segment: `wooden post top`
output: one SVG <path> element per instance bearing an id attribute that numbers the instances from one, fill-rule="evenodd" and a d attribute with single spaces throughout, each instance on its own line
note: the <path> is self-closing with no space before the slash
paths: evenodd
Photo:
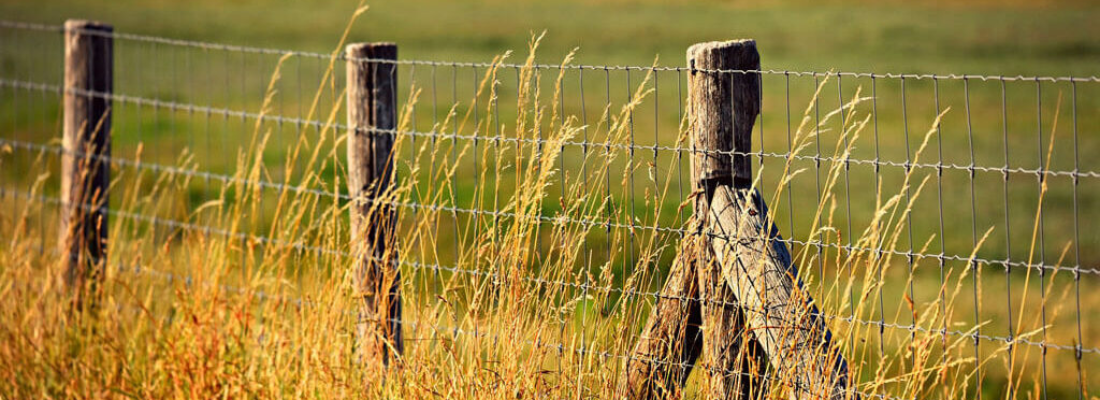
<path id="1" fill-rule="evenodd" d="M 397 44 L 392 42 L 372 42 L 370 43 L 356 43 L 348 44 L 345 48 L 346 55 L 350 58 L 368 58 L 394 60 L 397 58 Z"/>
<path id="2" fill-rule="evenodd" d="M 688 79 L 690 120 L 694 149 L 694 178 L 697 188 L 710 188 L 722 184 L 732 184 L 738 187 L 749 187 L 753 179 L 750 156 L 752 128 L 760 111 L 760 58 L 754 39 L 740 39 L 739 40 L 706 42 L 693 45 L 687 50 L 687 61 L 690 72 Z"/>
<path id="3" fill-rule="evenodd" d="M 707 66 L 695 65 L 694 68 L 703 69 L 735 69 L 731 67 L 722 68 L 718 64 L 724 61 L 736 61 L 729 64 L 747 64 L 742 62 L 735 62 L 749 58 L 755 59 L 755 63 L 759 65 L 759 57 L 756 47 L 756 43 L 754 39 L 735 39 L 737 40 L 703 42 L 692 45 L 687 51 L 688 59 L 690 64 L 692 60 L 698 60 L 712 65 Z"/>
<path id="4" fill-rule="evenodd" d="M 92 31 L 113 32 L 113 26 L 109 24 L 98 21 L 78 19 L 70 19 L 65 21 L 64 28 L 66 32 L 75 31 Z"/>

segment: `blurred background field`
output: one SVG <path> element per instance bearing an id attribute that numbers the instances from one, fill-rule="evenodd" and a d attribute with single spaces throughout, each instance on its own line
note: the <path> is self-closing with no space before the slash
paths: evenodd
<path id="1" fill-rule="evenodd" d="M 577 63 L 647 65 L 659 54 L 664 65 L 682 65 L 686 46 L 695 42 L 744 37 L 759 39 L 766 67 L 789 70 L 896 71 L 923 73 L 979 72 L 985 74 L 1091 75 L 1100 52 L 1097 42 L 1096 5 L 1086 1 L 1001 2 L 980 0 L 924 2 L 886 1 L 782 1 L 765 3 L 706 1 L 698 2 L 676 1 L 484 1 L 456 2 L 429 0 L 372 2 L 368 18 L 353 29 L 354 40 L 398 42 L 404 58 L 483 62 L 507 49 L 524 50 L 528 33 L 548 30 L 540 60 L 558 60 L 574 47 L 580 47 Z M 7 19 L 55 23 L 71 16 L 109 21 L 121 30 L 154 35 L 299 50 L 328 51 L 344 29 L 354 4 L 283 1 L 142 1 L 124 0 L 98 3 L 52 0 L 29 2 L 7 0 L 1 3 Z"/>
<path id="2" fill-rule="evenodd" d="M 350 41 L 393 41 L 399 44 L 401 59 L 484 63 L 509 50 L 518 52 L 508 61 L 519 64 L 532 34 L 547 31 L 536 61 L 556 65 L 571 50 L 578 49 L 574 64 L 683 67 L 685 48 L 695 42 L 745 37 L 758 39 L 764 69 L 789 71 L 1050 76 L 1093 76 L 1100 57 L 1100 25 L 1089 23 L 1100 15 L 1100 8 L 1085 2 L 1049 2 L 1010 4 L 977 1 L 924 4 L 863 2 L 780 2 L 767 5 L 715 2 L 456 2 L 415 0 L 376 3 L 351 31 Z M 1079 140 L 1077 166 L 1073 163 L 1072 123 L 1086 137 L 1098 129 L 1096 85 L 1010 83 L 1002 94 L 997 81 L 919 80 L 878 79 L 875 88 L 881 159 L 905 163 L 907 132 L 911 151 L 939 110 L 952 109 L 946 116 L 941 137 L 944 164 L 969 165 L 972 147 L 975 166 L 1004 167 L 1007 151 L 1010 167 L 1035 170 L 1060 97 L 1062 134 L 1050 169 L 1097 171 L 1100 163 L 1087 155 L 1100 148 L 1095 140 Z M 71 16 L 109 21 L 121 32 L 268 48 L 327 53 L 339 38 L 354 5 L 324 5 L 278 1 L 188 2 L 5 2 L 0 3 L 7 19 L 55 24 Z M 256 112 L 278 55 L 236 54 L 152 43 L 119 41 L 116 91 L 121 94 Z M 412 65 L 400 68 L 402 101 L 413 86 L 424 90 L 414 115 L 420 132 L 445 115 L 450 104 L 471 100 L 476 70 Z M 795 125 L 820 77 L 765 75 L 761 136 L 753 144 L 774 155 L 786 151 L 788 126 Z M 2 70 L 7 77 L 39 82 L 60 82 L 61 53 L 59 36 L 6 30 Z M 683 75 L 676 71 L 657 73 L 656 104 L 638 108 L 636 143 L 673 145 L 682 112 Z M 619 106 L 629 98 L 628 79 L 641 83 L 646 71 L 634 71 L 632 78 L 614 70 L 605 76 L 597 70 L 565 75 L 563 99 L 565 113 L 580 116 L 580 78 L 585 80 L 587 114 L 595 120 L 608 104 Z M 162 115 L 119 124 L 162 124 L 120 130 L 119 147 L 146 138 L 146 151 L 177 155 L 186 140 L 202 140 L 204 135 L 165 135 L 166 128 L 185 133 L 213 128 L 163 110 Z M 288 61 L 279 87 L 281 115 L 297 116 L 310 98 L 327 60 L 305 57 Z M 861 89 L 862 96 L 871 96 L 871 79 L 849 78 L 825 88 L 821 108 L 827 113 Z M 965 184 L 966 170 L 947 170 L 943 179 L 949 193 L 966 195 L 944 205 L 969 213 Z M 50 123 L 32 114 L 55 115 L 31 105 L 4 109 L 5 120 L 13 124 Z M 503 121 L 514 115 L 514 78 L 510 70 L 500 78 Z M 995 171 L 977 174 L 978 193 L 994 195 L 1003 178 Z M 874 190 L 869 165 L 856 165 L 852 182 L 859 190 Z M 1070 178 L 1056 176 L 1052 182 L 1053 202 L 1069 201 Z M 855 147 L 853 158 L 873 160 L 875 144 L 867 133 Z M 1035 192 L 1034 178 L 1018 174 L 1011 183 L 1020 190 Z M 1007 205 L 1020 214 L 1033 212 L 1036 192 L 1029 200 Z M 947 220 L 948 231 L 969 230 L 970 221 Z M 1100 259 L 1095 246 L 1082 246 L 1086 260 Z M 990 208 L 1004 206 L 985 196 L 979 201 Z M 1100 237 L 1084 228 L 1088 242 L 1100 244 Z M 1087 193 L 1077 201 L 1093 205 L 1098 200 Z M 551 92 L 552 77 L 546 76 L 544 92 Z M 1002 217 L 1002 210 L 990 210 L 990 218 Z M 227 161 L 220 156 L 204 164 Z"/>
<path id="3" fill-rule="evenodd" d="M 765 194 L 775 194 L 797 126 L 824 76 L 801 71 L 979 75 L 992 79 L 829 77 L 809 118 L 826 121 L 792 168 L 804 170 L 771 206 L 783 236 L 793 239 L 792 253 L 819 254 L 804 275 L 822 292 L 824 308 L 857 319 L 917 324 L 904 314 L 907 300 L 918 310 L 930 308 L 959 277 L 943 272 L 962 267 L 984 231 L 994 229 L 976 255 L 987 262 L 943 325 L 965 332 L 976 326 L 995 339 L 983 341 L 982 355 L 1004 354 L 997 340 L 1021 329 L 1019 318 L 1048 313 L 1045 298 L 1019 296 L 1047 289 L 1062 297 L 1058 314 L 1052 311 L 1042 340 L 1070 347 L 1031 357 L 1014 373 L 1045 371 L 1041 382 L 1058 398 L 1077 393 L 1084 372 L 1100 369 L 1100 354 L 1090 353 L 1077 360 L 1073 345 L 1096 349 L 1100 336 L 1098 287 L 1099 274 L 1065 272 L 1024 281 L 1035 264 L 1095 270 L 1100 262 L 1100 157 L 1100 82 L 998 81 L 996 76 L 1100 76 L 1100 6 L 1086 1 L 994 2 L 782 2 L 476 1 L 407 0 L 375 2 L 351 30 L 348 41 L 393 41 L 399 45 L 399 59 L 434 61 L 399 65 L 399 104 L 410 104 L 408 128 L 419 133 L 449 132 L 473 136 L 448 142 L 475 152 L 456 162 L 453 199 L 433 198 L 432 151 L 440 151 L 433 134 L 407 136 L 399 149 L 398 173 L 412 183 L 408 202 L 493 211 L 516 190 L 517 153 L 491 137 L 515 136 L 520 66 L 499 69 L 497 98 L 475 92 L 488 69 L 484 64 L 512 49 L 508 62 L 522 65 L 531 37 L 545 31 L 536 62 L 554 66 L 576 48 L 573 64 L 600 66 L 562 72 L 560 99 L 553 98 L 559 69 L 539 68 L 543 119 L 534 125 L 553 131 L 552 111 L 572 117 L 575 126 L 591 126 L 563 148 L 560 178 L 551 185 L 541 216 L 560 215 L 569 188 L 588 184 L 593 167 L 612 171 L 604 188 L 617 224 L 679 228 L 691 209 L 678 208 L 690 195 L 688 156 L 678 143 L 686 88 L 685 71 L 646 71 L 646 66 L 683 67 L 686 47 L 699 41 L 756 38 L 764 69 L 780 71 L 763 75 L 763 110 L 754 135 L 754 166 Z M 180 46 L 136 38 L 116 40 L 116 93 L 167 102 L 163 104 L 117 103 L 113 135 L 115 157 L 185 167 L 228 176 L 238 170 L 237 149 L 249 143 L 255 119 L 180 109 L 179 104 L 258 113 L 280 54 L 224 51 L 197 44 Z M 67 18 L 101 19 L 123 33 L 317 53 L 332 52 L 356 5 L 284 1 L 0 1 L 1 19 L 55 25 Z M 879 301 L 883 309 L 853 311 L 852 295 L 867 287 L 836 284 L 860 272 L 841 269 L 837 247 L 815 250 L 800 243 L 822 240 L 837 246 L 851 245 L 872 221 L 880 188 L 884 198 L 899 191 L 906 169 L 937 114 L 949 109 L 914 172 L 929 181 L 913 212 Z M 658 290 L 675 251 L 676 232 L 601 228 L 587 234 L 585 254 L 575 267 L 598 274 L 601 265 L 610 264 L 613 286 Z M 56 85 L 61 84 L 62 41 L 58 32 L 0 29 L 0 78 Z M 7 86 L 1 96 L 0 123 L 6 139 L 50 145 L 60 142 L 58 94 Z M 297 55 L 283 63 L 272 113 L 291 118 L 305 118 L 329 60 L 315 55 Z M 464 247 L 454 235 L 479 214 L 439 218 L 433 234 L 424 236 L 409 227 L 417 262 L 446 266 L 459 264 Z M 275 133 L 263 154 L 269 181 L 296 183 L 307 171 L 284 167 L 289 146 L 312 129 L 290 122 L 264 122 Z M 58 157 L 16 150 L 7 155 L 0 176 L 5 186 L 30 189 L 38 170 L 57 171 Z M 220 183 L 199 177 L 181 186 L 180 195 L 150 209 L 162 218 L 189 220 L 193 207 L 215 198 Z M 821 192 L 844 128 L 867 118 L 868 124 L 853 141 L 853 160 L 832 192 Z M 643 84 L 651 92 L 629 116 L 629 138 L 609 139 L 603 113 L 615 116 Z M 345 121 L 339 102 L 344 75 L 338 62 L 335 82 L 321 90 L 318 120 Z M 610 321 L 644 321 L 632 311 L 640 302 L 615 297 L 595 311 Z M 981 391 L 1003 396 L 1008 366 L 986 370 Z M 276 207 L 275 190 L 264 194 L 254 231 L 268 232 Z M 605 165 L 592 158 L 616 140 L 640 146 Z M 1041 211 L 1041 242 L 1032 247 L 1040 190 L 1039 169 L 1052 169 Z M 344 190 L 340 163 L 325 163 L 318 171 L 328 190 Z M 815 206 L 828 199 L 827 238 L 812 230 Z M 859 94 L 863 98 L 852 113 L 826 117 Z M 443 125 L 452 106 L 458 116 L 470 115 L 467 126 Z M 57 176 L 47 176 L 42 192 L 55 195 Z M 299 265 L 306 276 L 327 266 Z M 905 251 L 937 256 L 904 260 Z M 5 210 L 18 210 L 19 201 L 6 197 Z M 401 216 L 415 222 L 416 208 L 407 208 Z M 630 280 L 638 268 L 649 271 L 644 279 Z M 51 221 L 39 233 L 45 246 Z M 1029 319 L 1027 329 L 1039 330 L 1043 324 Z M 1020 266 L 1007 273 L 1002 259 Z M 553 252 L 551 242 L 536 247 Z"/>

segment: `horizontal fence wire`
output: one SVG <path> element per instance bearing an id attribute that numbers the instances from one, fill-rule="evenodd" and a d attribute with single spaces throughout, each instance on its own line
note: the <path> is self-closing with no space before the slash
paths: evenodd
<path id="1" fill-rule="evenodd" d="M 807 160 L 817 162 L 832 162 L 894 167 L 902 169 L 917 169 L 952 170 L 1006 174 L 1023 174 L 1047 177 L 1100 178 L 1100 171 L 1048 170 L 1041 168 L 1003 167 L 941 163 L 906 163 L 882 160 L 786 153 L 702 149 L 679 146 L 645 145 L 622 143 L 605 143 L 565 140 L 553 142 L 564 146 L 587 147 L 601 146 L 624 151 L 659 151 L 704 155 L 740 155 L 761 158 L 765 157 L 788 160 Z M 305 119 L 275 114 L 253 112 L 169 101 L 119 94 L 107 93 L 71 88 L 67 90 L 58 85 L 5 79 L 0 79 L 0 86 L 29 90 L 44 91 L 56 94 L 68 93 L 83 97 L 109 100 L 118 102 L 187 113 L 245 119 L 318 128 L 330 128 L 347 132 L 354 131 L 344 123 Z M 548 139 L 511 137 L 473 134 L 467 135 L 437 131 L 419 131 L 400 129 L 357 128 L 355 132 L 375 134 L 390 134 L 438 139 L 467 140 L 491 140 L 504 143 L 518 143 L 544 146 L 551 143 Z"/>
<path id="2" fill-rule="evenodd" d="M 29 142 L 0 139 L 0 144 L 5 144 L 17 149 L 56 154 L 67 154 L 129 168 L 217 181 L 225 185 L 242 184 L 283 192 L 292 192 L 348 201 L 354 200 L 352 196 L 345 193 L 320 190 L 265 180 L 256 180 L 134 160 L 108 156 L 103 156 L 77 151 L 66 151 L 61 145 L 42 145 Z M 415 202 L 366 199 L 355 199 L 371 204 L 383 204 L 409 209 L 418 209 L 437 212 L 441 211 L 515 219 L 524 219 L 543 224 L 562 223 L 576 224 L 588 227 L 607 227 L 632 230 L 647 230 L 679 234 L 684 236 L 697 235 L 697 231 L 685 228 L 612 222 L 595 219 L 582 219 L 545 215 L 520 215 L 513 212 L 466 208 L 441 204 L 424 204 Z M 776 238 L 769 240 L 776 242 L 860 252 L 872 251 L 888 254 L 910 257 L 917 256 L 934 260 L 953 261 L 1030 269 L 1100 275 L 1100 268 L 1096 268 L 1037 263 L 1014 262 L 1007 260 L 993 260 L 957 255 L 929 254 L 844 245 L 820 241 Z M 751 241 L 755 239 L 734 237 L 723 233 L 705 232 L 708 237 L 730 240 Z"/>
<path id="3" fill-rule="evenodd" d="M 630 70 L 643 72 L 654 71 L 729 73 L 744 74 L 768 74 L 772 75 L 821 77 L 832 76 L 905 79 L 972 80 L 991 81 L 1100 82 L 1100 76 L 1017 76 L 957 74 L 874 73 L 870 72 L 810 71 L 800 71 L 765 69 L 757 70 L 719 69 L 702 69 L 683 67 L 661 66 L 632 66 L 620 65 L 530 64 L 442 61 L 420 60 L 398 60 L 363 58 L 348 58 L 344 52 L 323 53 L 234 45 L 168 38 L 128 33 L 78 29 L 77 31 L 85 34 L 139 42 L 143 42 L 211 50 L 270 55 L 289 55 L 320 59 L 353 60 L 374 63 L 390 63 L 404 65 L 442 66 L 446 67 L 515 68 L 532 67 L 538 69 L 583 69 L 597 71 L 623 71 Z M 0 28 L 33 30 L 58 33 L 66 32 L 64 26 L 4 20 L 0 20 Z"/>
<path id="4" fill-rule="evenodd" d="M 307 252 L 343 257 L 358 257 L 350 251 L 331 248 L 293 243 L 280 239 L 259 235 L 229 231 L 221 228 L 113 209 L 109 209 L 105 212 L 111 216 L 166 227 L 184 232 L 218 236 L 247 243 L 256 243 L 263 246 L 284 247 Z M 1008 344 L 1019 344 L 1059 350 L 1078 351 L 1083 353 L 1100 354 L 1100 348 L 1032 341 L 1026 338 L 977 335 L 961 330 L 944 330 L 930 329 L 915 325 L 903 325 L 870 320 L 855 319 L 847 316 L 824 314 L 814 314 L 823 318 L 864 325 L 927 333 L 941 333 L 954 336 L 975 338 L 987 341 Z M 591 286 L 581 283 L 548 280 L 535 277 L 523 277 L 524 280 L 539 286 L 563 286 L 594 291 L 603 291 L 650 297 L 656 299 L 693 300 L 715 305 L 739 307 L 743 311 L 754 313 L 764 313 L 762 309 L 754 309 L 736 301 L 727 301 L 670 295 L 657 292 L 648 292 L 622 288 Z M 377 257 L 369 257 L 376 261 L 408 267 L 414 270 L 442 271 L 488 277 L 492 282 L 499 282 L 502 276 L 494 272 L 465 269 L 459 267 L 434 264 L 428 264 L 407 260 L 387 260 Z M 47 205 L 56 206 L 68 204 L 59 198 L 33 194 L 29 192 L 0 188 L 0 194 L 15 196 Z M 308 301 L 300 298 L 270 295 L 258 290 L 257 296 L 280 299 L 298 305 L 309 305 Z M 181 278 L 186 282 L 190 282 L 192 277 L 186 276 Z M 243 293 L 243 289 L 228 286 L 236 291 Z M 353 309 L 348 309 L 344 312 L 353 313 Z"/>
<path id="5" fill-rule="evenodd" d="M 107 210 L 107 215 L 164 226 L 182 231 L 227 237 L 236 240 L 258 243 L 265 246 L 284 246 L 299 250 L 345 257 L 355 257 L 350 252 L 314 246 L 301 245 L 263 236 L 230 232 L 219 228 L 172 220 L 118 210 Z M 1016 338 L 978 335 L 958 330 L 939 331 L 918 326 L 910 326 L 872 321 L 853 320 L 845 316 L 818 314 L 823 318 L 925 333 L 940 333 L 957 336 L 968 337 L 1010 345 L 1021 344 L 1049 349 L 1072 351 L 1084 354 L 1100 354 L 1100 349 L 1033 341 L 1020 337 Z M 224 284 L 218 284 L 217 289 L 224 292 L 253 296 L 261 300 L 271 300 L 293 305 L 296 309 L 318 307 L 304 298 L 273 294 L 260 290 Z M 117 265 L 115 270 L 124 274 L 148 274 L 171 282 L 178 281 L 189 287 L 196 281 L 195 277 L 162 271 L 150 267 Z M 499 276 L 481 271 L 436 265 L 428 265 L 406 261 L 389 261 L 393 263 L 417 269 L 483 275 L 495 281 Z M 0 188 L 0 194 L 19 197 L 47 205 L 58 206 L 66 204 L 62 199 Z M 744 304 L 703 299 L 670 296 L 654 292 L 636 294 L 660 298 L 683 300 L 695 300 L 707 303 L 738 307 L 743 311 L 763 312 L 747 308 Z M 494 337 L 497 335 L 487 332 L 466 331 L 459 327 L 432 325 L 427 326 L 437 331 L 453 332 L 457 335 L 467 335 Z M 580 354 L 594 354 L 606 359 L 610 358 L 626 360 L 636 356 L 611 352 L 606 350 L 594 351 L 583 348 L 574 348 Z M 852 392 L 864 397 L 888 399 L 904 399 L 896 396 L 872 394 L 856 390 Z M 564 349 L 565 343 L 529 343 L 529 345 Z M 552 284 L 577 285 L 565 282 L 551 282 L 535 278 L 525 278 L 539 285 Z M 675 365 L 682 367 L 696 367 L 706 369 L 714 369 L 709 365 L 683 362 Z M 587 290 L 623 291 L 615 288 L 586 287 Z M 415 320 L 400 320 L 415 329 L 419 323 Z M 663 365 L 670 363 L 666 360 L 641 359 Z M 357 314 L 356 309 L 343 309 L 343 313 L 350 316 Z M 726 373 L 748 374 L 745 372 L 720 370 Z"/>
<path id="6" fill-rule="evenodd" d="M 534 275 L 522 277 L 531 286 L 616 295 L 619 310 L 641 301 L 710 299 L 662 295 L 659 288 L 681 240 L 695 235 L 743 241 L 689 227 L 684 206 L 691 201 L 690 162 L 697 155 L 741 155 L 752 160 L 759 190 L 769 199 L 772 216 L 801 271 L 819 302 L 820 316 L 830 322 L 876 328 L 881 353 L 885 354 L 886 330 L 942 337 L 944 369 L 948 363 L 948 338 L 968 338 L 978 361 L 1006 347 L 1010 358 L 1022 347 L 1039 349 L 1042 392 L 1087 394 L 1088 357 L 1100 355 L 1088 318 L 1100 270 L 1100 238 L 1086 223 L 1100 218 L 1099 161 L 1078 155 L 1100 150 L 1094 134 L 1100 131 L 1100 78 L 1093 76 L 1022 76 L 774 70 L 712 70 L 670 66 L 612 66 L 532 63 L 351 59 L 341 52 L 321 53 L 222 44 L 119 32 L 81 31 L 116 39 L 116 88 L 112 93 L 65 88 L 59 73 L 62 26 L 0 20 L 0 54 L 14 66 L 0 70 L 6 132 L 0 139 L 5 167 L 0 194 L 15 210 L 19 202 L 62 206 L 50 176 L 42 192 L 32 191 L 30 175 L 48 175 L 62 156 L 87 157 L 123 169 L 192 179 L 180 195 L 186 204 L 171 216 L 110 206 L 106 214 L 167 229 L 329 256 L 355 258 L 348 250 L 228 230 L 189 211 L 240 185 L 270 192 L 259 197 L 290 193 L 346 204 L 355 198 L 331 185 L 344 177 L 335 164 L 305 172 L 285 159 L 302 139 L 355 134 L 392 134 L 402 139 L 395 156 L 406 196 L 374 202 L 399 208 L 407 230 L 422 217 L 435 221 L 436 256 L 404 254 L 393 263 L 415 274 L 462 274 L 495 281 L 503 278 L 491 267 L 460 261 L 469 228 L 493 236 L 508 223 L 535 223 L 540 237 L 565 224 L 585 232 L 575 281 Z M 696 149 L 684 135 L 687 74 L 759 74 L 765 92 L 751 152 Z M 343 65 L 347 62 L 396 64 L 405 124 L 395 129 L 352 129 L 343 121 Z M 100 156 L 65 150 L 56 128 L 63 95 L 112 101 L 112 152 L 125 155 Z M 533 213 L 514 210 L 509 198 L 519 193 L 522 161 L 549 155 L 548 146 L 558 146 L 554 177 L 545 190 L 546 204 Z M 258 178 L 239 174 L 236 158 L 246 154 L 250 138 L 267 129 L 274 145 L 261 154 L 267 172 Z M 532 343 L 628 361 L 633 355 L 584 345 L 593 322 L 581 322 L 574 342 Z M 877 227 L 888 198 L 907 210 L 887 216 L 897 227 L 894 242 L 859 236 Z M 223 289 L 309 307 L 308 300 L 226 285 Z M 877 275 L 880 282 L 858 283 L 858 262 L 894 273 Z M 979 387 L 997 367 L 980 361 L 966 378 Z M 612 285 L 593 282 L 588 275 L 602 265 L 612 270 Z M 1048 368 L 1074 368 L 1076 381 L 1047 377 Z M 472 336 L 496 334 L 432 325 L 430 329 Z M 957 283 L 965 295 L 949 306 L 945 292 Z M 536 242 L 537 260 L 550 260 L 554 249 Z M 935 327 L 917 317 L 918 311 L 942 315 Z M 1020 369 L 1005 367 L 1010 395 L 1020 390 L 1011 379 Z M 568 199 L 598 212 L 569 212 Z M 192 276 L 163 272 L 169 280 L 192 281 Z M 878 303 L 868 311 L 857 311 L 857 300 Z M 735 302 L 719 302 L 749 312 L 763 312 Z M 655 270 L 650 284 L 631 279 Z M 409 238 L 409 250 L 421 245 L 419 236 Z M 854 390 L 863 397 L 896 398 Z M 281 66 L 283 80 L 268 79 Z M 343 151 L 332 139 L 329 154 Z M 1002 274 L 979 271 L 1000 265 Z M 1053 297 L 1055 288 L 1074 298 Z M 153 267 L 132 270 L 155 273 Z"/>

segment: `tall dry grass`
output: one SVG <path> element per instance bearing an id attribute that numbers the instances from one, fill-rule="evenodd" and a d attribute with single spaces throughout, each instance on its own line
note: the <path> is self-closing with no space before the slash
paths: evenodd
<path id="1" fill-rule="evenodd" d="M 629 144 L 629 113 L 651 94 L 649 77 L 638 83 L 630 102 L 619 109 L 606 108 L 597 122 L 588 126 L 555 108 L 563 75 L 545 77 L 532 68 L 540 38 L 533 38 L 519 78 L 513 122 L 473 118 L 477 104 L 490 116 L 498 106 L 501 68 L 487 68 L 465 112 L 456 107 L 431 131 L 486 135 L 499 130 L 501 140 L 448 137 L 414 142 L 411 136 L 399 133 L 397 146 L 416 155 L 398 159 L 398 182 L 378 203 L 431 205 L 402 209 L 397 253 L 403 274 L 405 352 L 388 371 L 360 365 L 355 355 L 355 304 L 350 270 L 356 257 L 349 239 L 347 199 L 320 193 L 346 193 L 343 173 L 330 180 L 309 171 L 344 170 L 342 146 L 347 137 L 333 125 L 342 117 L 343 89 L 336 86 L 337 52 L 316 92 L 308 117 L 328 122 L 319 132 L 303 131 L 281 166 L 264 162 L 273 128 L 257 119 L 249 146 L 239 149 L 236 173 L 214 201 L 188 206 L 184 199 L 195 175 L 115 166 L 110 247 L 97 307 L 73 313 L 58 254 L 33 237 L 56 237 L 56 204 L 39 197 L 41 182 L 21 198 L 6 195 L 0 259 L 0 398 L 613 398 L 624 363 L 655 298 L 648 294 L 661 278 L 659 271 L 681 238 L 675 233 L 619 228 L 624 224 L 657 221 L 661 207 L 651 207 L 653 215 L 636 215 L 618 200 L 627 197 L 626 171 L 645 171 L 662 186 L 643 195 L 645 204 L 662 205 L 674 180 L 658 175 L 674 173 L 638 165 L 616 146 Z M 925 262 L 908 263 L 890 251 L 903 251 L 906 223 L 931 176 L 912 169 L 899 187 L 881 187 L 872 224 L 851 241 L 855 248 L 881 249 L 885 252 L 798 248 L 793 257 L 853 372 L 854 390 L 866 398 L 964 398 L 1008 384 L 1003 397 L 1039 397 L 1039 348 L 990 342 L 976 355 L 971 345 L 975 325 L 959 327 L 954 313 L 968 311 L 971 280 L 987 266 L 968 264 L 944 268 L 935 299 L 882 304 L 882 293 L 916 285 Z M 834 219 L 838 200 L 834 192 L 849 154 L 870 121 L 859 93 L 844 107 L 815 122 L 810 103 L 795 133 L 795 154 L 801 153 L 837 117 L 845 121 L 833 151 L 811 235 L 797 240 L 844 244 Z M 1024 283 L 1015 337 L 1036 338 L 1042 328 L 1034 296 L 1055 309 L 1067 303 L 1068 289 L 1034 294 Z M 593 147 L 580 161 L 563 162 L 562 144 L 591 132 Z M 780 184 L 761 188 L 775 205 L 789 180 L 804 172 L 786 163 Z M 399 132 L 408 132 L 418 91 L 402 109 Z M 262 110 L 270 113 L 280 75 L 276 68 Z M 183 172 L 201 170 L 185 152 L 177 163 Z M 706 382 L 696 376 L 682 394 L 691 399 Z M 937 131 L 931 126 L 912 162 L 916 163 Z M 784 383 L 783 372 L 772 368 L 765 380 Z M 787 397 L 781 383 L 762 397 Z M 823 262 L 837 274 L 813 274 Z M 965 330 L 965 335 L 946 335 L 946 328 Z M 497 67 L 512 56 L 507 53 L 493 60 Z M 472 189 L 472 205 L 459 201 Z M 464 207 L 493 213 L 461 213 Z M 294 169 L 308 172 L 291 181 Z M 281 175 L 283 187 L 269 184 Z M 169 223 L 149 216 L 172 216 Z M 321 107 L 326 96 L 334 106 Z"/>

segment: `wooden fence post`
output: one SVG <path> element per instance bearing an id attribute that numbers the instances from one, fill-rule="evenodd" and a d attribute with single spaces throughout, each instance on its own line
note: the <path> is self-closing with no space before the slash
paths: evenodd
<path id="1" fill-rule="evenodd" d="M 703 348 L 701 327 L 702 321 L 696 266 L 698 249 L 709 251 L 709 247 L 701 246 L 697 236 L 684 238 L 665 284 L 659 294 L 654 308 L 627 362 L 617 397 L 632 400 L 650 400 L 675 398 L 686 382 Z"/>
<path id="2" fill-rule="evenodd" d="M 780 238 L 776 226 L 768 219 L 767 208 L 758 191 L 751 187 L 753 180 L 750 160 L 752 127 L 760 110 L 761 84 L 759 73 L 738 72 L 760 70 L 759 57 L 754 40 L 704 43 L 689 48 L 688 57 L 693 69 L 737 70 L 723 73 L 692 71 L 688 81 L 694 142 L 698 148 L 717 152 L 697 152 L 695 159 L 697 189 L 704 192 L 697 204 L 696 213 L 706 212 L 706 233 L 719 268 L 700 273 L 700 279 L 717 279 L 717 286 L 702 282 L 706 350 L 710 353 L 736 349 L 738 339 L 729 334 L 737 325 L 727 320 L 728 316 L 706 311 L 712 300 L 734 299 L 739 302 L 743 323 L 771 366 L 771 384 L 775 390 L 788 390 L 793 399 L 839 399 L 856 397 L 848 392 L 848 373 L 846 361 L 832 345 L 830 333 L 808 293 L 803 289 L 787 248 Z M 711 382 L 712 398 L 737 387 L 736 376 Z M 737 367 L 734 359 L 722 358 L 715 368 Z M 716 290 L 716 294 L 707 294 L 708 288 Z"/>
<path id="3" fill-rule="evenodd" d="M 394 146 L 397 114 L 396 109 L 396 68 L 397 46 L 392 43 L 359 43 L 346 46 L 347 62 L 348 141 L 349 193 L 352 197 L 351 218 L 351 231 L 354 251 L 358 258 L 354 273 L 356 288 L 361 299 L 358 326 L 358 343 L 361 361 L 369 368 L 388 365 L 402 353 L 400 275 L 395 243 L 396 209 L 390 203 L 391 188 L 394 180 Z"/>
<path id="4" fill-rule="evenodd" d="M 746 157 L 729 155 L 733 150 L 748 151 L 752 126 L 759 111 L 759 93 L 746 99 L 734 97 L 734 88 L 751 84 L 756 75 L 716 73 L 711 70 L 759 69 L 759 58 L 753 41 L 705 42 L 693 46 L 687 51 L 689 99 L 688 104 L 692 145 L 692 181 L 696 196 L 695 213 L 688 230 L 700 233 L 684 237 L 676 259 L 651 315 L 628 362 L 622 392 L 627 399 L 662 399 L 676 394 L 682 387 L 701 353 L 706 355 L 703 369 L 708 376 L 707 397 L 714 399 L 749 399 L 761 392 L 763 365 L 758 354 L 761 350 L 743 328 L 743 319 L 735 296 L 724 282 L 709 243 L 701 234 L 706 225 L 711 196 L 716 185 L 751 182 L 751 165 Z"/>
<path id="5" fill-rule="evenodd" d="M 698 43 L 687 50 L 689 126 L 693 148 L 693 187 L 696 193 L 695 214 L 704 226 L 711 226 L 709 211 L 716 187 L 732 185 L 747 187 L 752 183 L 751 160 L 742 153 L 751 151 L 751 132 L 760 108 L 759 75 L 734 72 L 717 72 L 732 70 L 758 70 L 760 63 L 755 41 L 749 40 Z M 702 261 L 697 264 L 704 329 L 703 339 L 706 356 L 707 396 L 713 399 L 748 399 L 758 397 L 763 390 L 763 371 L 759 346 L 744 327 L 744 313 L 736 295 L 723 280 L 720 266 L 707 245 L 698 250 Z"/>
<path id="6" fill-rule="evenodd" d="M 788 250 L 773 223 L 769 219 L 766 205 L 758 190 L 723 186 L 716 189 L 712 203 L 711 224 L 708 228 L 712 246 L 722 267 L 722 276 L 741 301 L 746 323 L 763 349 L 772 368 L 773 384 L 789 390 L 792 399 L 855 399 L 859 396 L 848 391 L 848 368 L 845 359 L 832 344 L 831 334 L 808 292 L 802 286 Z"/>
<path id="7" fill-rule="evenodd" d="M 62 207 L 60 241 L 62 255 L 67 255 L 65 282 L 76 291 L 73 301 L 77 309 L 92 304 L 105 268 L 106 261 L 108 226 L 108 189 L 110 182 L 110 165 L 111 95 L 113 88 L 113 26 L 97 22 L 81 20 L 68 20 L 65 24 L 65 49 L 63 142 L 61 182 Z"/>

